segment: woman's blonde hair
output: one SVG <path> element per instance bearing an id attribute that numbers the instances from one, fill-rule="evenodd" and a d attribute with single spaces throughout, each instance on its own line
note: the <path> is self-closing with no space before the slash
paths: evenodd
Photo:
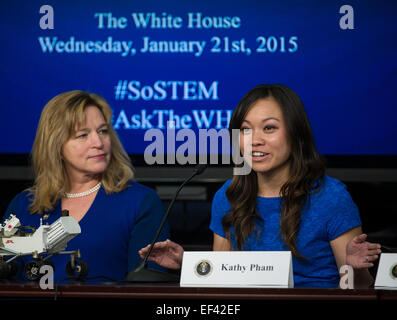
<path id="1" fill-rule="evenodd" d="M 34 197 L 28 211 L 41 214 L 45 211 L 53 210 L 55 204 L 62 198 L 68 187 L 68 181 L 61 152 L 63 144 L 75 133 L 76 125 L 81 126 L 85 121 L 84 111 L 87 106 L 96 106 L 102 113 L 105 121 L 108 125 L 111 144 L 111 155 L 108 167 L 101 177 L 102 185 L 106 193 L 118 192 L 126 188 L 129 182 L 134 176 L 132 164 L 111 124 L 112 111 L 105 99 L 96 94 L 76 90 L 59 94 L 48 102 L 42 111 L 31 154 L 35 178 L 34 184 L 29 190 Z"/>

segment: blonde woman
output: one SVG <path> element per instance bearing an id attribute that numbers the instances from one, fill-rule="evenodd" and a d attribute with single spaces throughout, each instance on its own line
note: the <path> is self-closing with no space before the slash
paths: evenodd
<path id="1" fill-rule="evenodd" d="M 98 95 L 80 91 L 71 91 L 60 94 L 49 101 L 42 111 L 32 151 L 32 160 L 35 176 L 34 185 L 29 189 L 17 195 L 10 204 L 5 215 L 14 214 L 20 219 L 22 225 L 38 227 L 42 217 L 44 223 L 50 224 L 60 217 L 62 210 L 68 210 L 70 215 L 80 224 L 82 232 L 68 243 L 68 249 L 80 249 L 83 260 L 89 264 L 89 276 L 104 276 L 119 280 L 124 279 L 125 275 L 141 261 L 137 251 L 145 244 L 150 242 L 163 215 L 162 203 L 156 193 L 151 189 L 133 181 L 133 168 L 111 124 L 112 111 L 106 101 Z M 66 278 L 65 267 L 70 256 L 58 255 L 51 258 L 55 266 L 55 279 Z M 160 238 L 165 239 L 169 236 L 166 227 Z"/>

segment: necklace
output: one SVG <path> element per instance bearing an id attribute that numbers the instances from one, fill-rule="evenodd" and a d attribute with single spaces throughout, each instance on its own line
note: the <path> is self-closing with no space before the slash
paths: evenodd
<path id="1" fill-rule="evenodd" d="M 101 186 L 101 182 L 99 182 L 99 183 L 90 189 L 86 191 L 78 193 L 65 193 L 66 198 L 74 198 L 83 197 L 91 194 L 97 191 Z"/>

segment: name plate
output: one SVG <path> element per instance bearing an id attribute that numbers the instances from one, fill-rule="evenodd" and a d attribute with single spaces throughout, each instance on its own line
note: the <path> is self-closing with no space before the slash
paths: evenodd
<path id="1" fill-rule="evenodd" d="M 293 279 L 292 256 L 290 251 L 199 251 L 187 252 L 185 251 L 183 257 L 180 282 L 180 287 L 255 287 L 278 288 L 294 288 Z"/>
<path id="2" fill-rule="evenodd" d="M 386 289 L 397 290 L 397 253 L 382 253 L 380 257 L 375 283 L 375 289 Z"/>

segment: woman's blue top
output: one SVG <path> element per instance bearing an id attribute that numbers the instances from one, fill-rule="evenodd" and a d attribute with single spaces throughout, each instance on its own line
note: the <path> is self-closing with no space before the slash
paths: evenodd
<path id="1" fill-rule="evenodd" d="M 307 259 L 299 259 L 293 256 L 294 287 L 324 287 L 333 288 L 338 287 L 340 276 L 330 242 L 350 229 L 360 226 L 361 222 L 358 209 L 343 183 L 326 175 L 318 192 L 311 195 L 311 200 L 307 201 L 301 213 L 301 219 L 297 241 L 297 250 Z M 258 237 L 256 232 L 250 235 L 242 250 L 263 251 L 280 251 L 289 250 L 285 244 L 280 234 L 281 197 L 267 198 L 258 196 L 256 208 L 263 221 L 257 223 L 257 229 L 260 233 Z M 229 179 L 215 194 L 212 205 L 212 214 L 210 228 L 217 235 L 226 238 L 222 223 L 222 219 L 229 211 L 231 207 L 225 193 L 231 182 Z M 233 246 L 236 247 L 232 228 L 231 237 Z"/>

